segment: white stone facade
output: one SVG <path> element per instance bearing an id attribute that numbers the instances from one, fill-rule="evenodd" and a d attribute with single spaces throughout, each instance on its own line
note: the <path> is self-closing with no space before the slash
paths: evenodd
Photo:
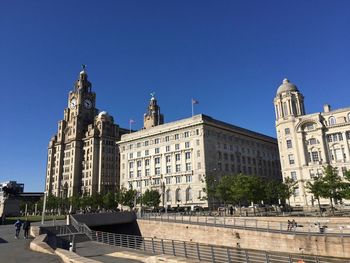
<path id="1" fill-rule="evenodd" d="M 190 118 L 172 122 L 128 134 L 123 135 L 118 143 L 120 151 L 120 177 L 121 187 L 132 188 L 143 193 L 148 189 L 157 189 L 161 195 L 161 206 L 174 207 L 190 207 L 197 206 L 208 207 L 208 202 L 204 188 L 206 188 L 206 176 L 214 176 L 218 181 L 220 176 L 240 173 L 260 175 L 265 178 L 269 177 L 280 178 L 280 169 L 277 144 L 276 139 L 219 121 L 204 115 L 197 115 Z"/>
<path id="2" fill-rule="evenodd" d="M 350 139 L 350 108 L 331 110 L 329 105 L 324 105 L 324 111 L 310 114 L 305 114 L 303 96 L 299 91 L 295 85 L 284 79 L 282 84 L 278 89 L 274 102 L 276 114 L 276 128 L 283 178 L 289 177 L 298 181 L 298 187 L 290 200 L 292 206 L 310 206 L 317 205 L 315 199 L 305 187 L 308 181 L 313 181 L 314 177 L 322 176 L 323 167 L 329 164 L 337 168 L 340 175 L 342 176 L 344 171 L 350 168 L 350 153 L 349 149 Z M 321 200 L 321 204 L 328 204 L 330 200 Z"/>

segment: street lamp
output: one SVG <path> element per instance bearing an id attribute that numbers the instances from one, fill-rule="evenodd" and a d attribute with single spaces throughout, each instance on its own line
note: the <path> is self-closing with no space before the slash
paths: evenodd
<path id="1" fill-rule="evenodd" d="M 44 198 L 43 205 L 42 218 L 41 223 L 43 226 L 44 222 L 45 214 L 46 206 L 47 192 L 48 191 L 44 191 Z"/>

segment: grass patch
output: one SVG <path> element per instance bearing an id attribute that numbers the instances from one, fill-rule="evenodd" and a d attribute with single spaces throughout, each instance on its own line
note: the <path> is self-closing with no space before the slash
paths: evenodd
<path id="1" fill-rule="evenodd" d="M 5 224 L 13 224 L 19 219 L 23 221 L 27 220 L 26 219 L 26 217 L 22 216 L 20 217 L 7 217 L 5 220 Z M 63 220 L 67 217 L 65 215 L 55 216 L 51 215 L 47 215 L 44 220 L 47 221 L 53 220 L 54 217 L 57 220 Z M 40 222 L 42 218 L 42 216 L 38 215 L 36 216 L 27 216 L 28 220 L 32 222 Z"/>

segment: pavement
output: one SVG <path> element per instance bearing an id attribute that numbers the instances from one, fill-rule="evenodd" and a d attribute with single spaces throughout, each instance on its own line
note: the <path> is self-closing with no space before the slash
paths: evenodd
<path id="1" fill-rule="evenodd" d="M 86 258 L 92 259 L 106 263 L 124 263 L 122 262 L 129 263 L 138 263 L 143 261 L 141 261 L 128 258 L 121 258 L 115 253 L 119 252 L 128 253 L 128 251 L 134 253 L 138 253 L 140 257 L 145 258 L 155 254 L 148 253 L 143 251 L 139 253 L 135 250 L 120 248 L 92 241 L 86 241 L 88 242 L 77 243 L 76 248 L 76 252 L 77 254 Z"/>
<path id="2" fill-rule="evenodd" d="M 42 263 L 63 263 L 58 256 L 40 253 L 29 250 L 29 245 L 33 238 L 24 239 L 23 235 L 24 233 L 22 228 L 18 239 L 15 238 L 15 227 L 12 225 L 0 225 L 0 262 L 13 263 Z"/>

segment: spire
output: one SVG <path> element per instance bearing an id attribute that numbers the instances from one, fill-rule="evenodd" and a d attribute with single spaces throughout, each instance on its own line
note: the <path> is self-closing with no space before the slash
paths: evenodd
<path id="1" fill-rule="evenodd" d="M 91 84 L 88 80 L 88 76 L 86 70 L 86 65 L 84 64 L 82 64 L 82 70 L 79 75 L 79 79 L 76 81 L 75 86 L 76 90 L 81 90 L 91 92 Z"/>
<path id="2" fill-rule="evenodd" d="M 155 126 L 160 125 L 164 123 L 164 118 L 163 114 L 160 113 L 160 108 L 155 97 L 155 92 L 152 92 L 151 94 L 151 98 L 146 112 L 144 115 L 144 128 L 147 129 Z"/>

